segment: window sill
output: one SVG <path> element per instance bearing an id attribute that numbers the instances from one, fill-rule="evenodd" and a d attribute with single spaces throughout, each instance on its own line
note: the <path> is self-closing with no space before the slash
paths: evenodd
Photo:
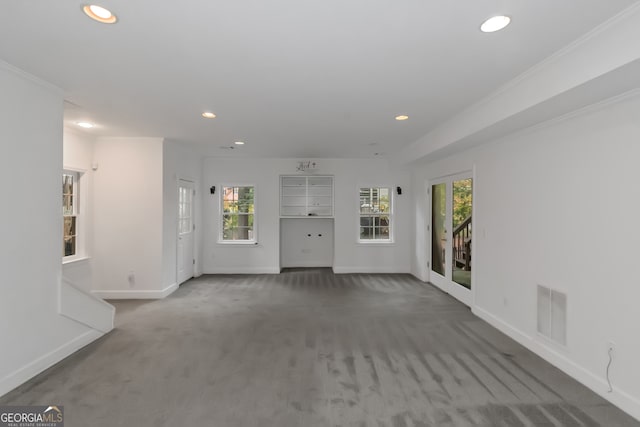
<path id="1" fill-rule="evenodd" d="M 67 259 L 63 259 L 62 261 L 62 265 L 68 265 L 79 264 L 87 262 L 91 259 L 89 256 L 79 256 L 79 257 Z"/>
<path id="2" fill-rule="evenodd" d="M 259 246 L 259 243 L 255 241 L 224 241 L 218 240 L 217 243 L 218 245 L 229 246 Z"/>
<path id="3" fill-rule="evenodd" d="M 395 242 L 391 240 L 370 241 L 366 240 L 359 240 L 356 242 L 358 245 L 371 246 L 395 246 Z"/>

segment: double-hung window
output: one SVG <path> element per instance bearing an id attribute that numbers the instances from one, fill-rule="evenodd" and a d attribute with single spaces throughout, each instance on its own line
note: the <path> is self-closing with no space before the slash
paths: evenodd
<path id="1" fill-rule="evenodd" d="M 252 243 L 256 241 L 255 217 L 256 216 L 255 203 L 255 188 L 252 186 L 222 186 L 221 197 L 221 232 L 220 241 L 225 242 Z"/>
<path id="2" fill-rule="evenodd" d="M 69 259 L 77 255 L 79 250 L 78 245 L 79 209 L 78 186 L 80 175 L 78 172 L 68 171 L 64 171 L 62 176 L 63 228 L 63 258 Z"/>
<path id="3" fill-rule="evenodd" d="M 359 189 L 359 219 L 360 223 L 359 232 L 359 242 L 391 242 L 392 238 L 391 227 L 392 229 L 392 193 L 391 188 L 385 187 L 368 187 Z"/>

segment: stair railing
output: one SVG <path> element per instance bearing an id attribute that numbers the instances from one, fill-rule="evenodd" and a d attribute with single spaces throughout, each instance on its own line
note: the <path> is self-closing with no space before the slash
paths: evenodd
<path id="1" fill-rule="evenodd" d="M 455 265 L 466 271 L 471 271 L 471 232 L 472 216 L 470 215 L 462 221 L 453 231 L 452 241 L 453 247 L 453 256 Z"/>

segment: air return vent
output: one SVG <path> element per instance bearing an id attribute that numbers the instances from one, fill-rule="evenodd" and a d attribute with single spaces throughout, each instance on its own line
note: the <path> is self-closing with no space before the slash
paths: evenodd
<path id="1" fill-rule="evenodd" d="M 537 330 L 540 334 L 561 345 L 566 345 L 566 321 L 567 295 L 563 293 L 538 284 L 537 291 Z"/>

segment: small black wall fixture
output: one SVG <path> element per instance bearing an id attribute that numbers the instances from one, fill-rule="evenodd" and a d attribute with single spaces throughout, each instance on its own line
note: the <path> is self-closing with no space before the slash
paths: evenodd
<path id="1" fill-rule="evenodd" d="M 210 192 L 211 194 L 215 194 L 215 190 L 216 188 L 215 186 L 211 186 L 210 188 Z"/>
<path id="2" fill-rule="evenodd" d="M 396 189 L 398 195 L 401 195 L 402 194 L 402 190 L 400 186 L 397 186 Z"/>

